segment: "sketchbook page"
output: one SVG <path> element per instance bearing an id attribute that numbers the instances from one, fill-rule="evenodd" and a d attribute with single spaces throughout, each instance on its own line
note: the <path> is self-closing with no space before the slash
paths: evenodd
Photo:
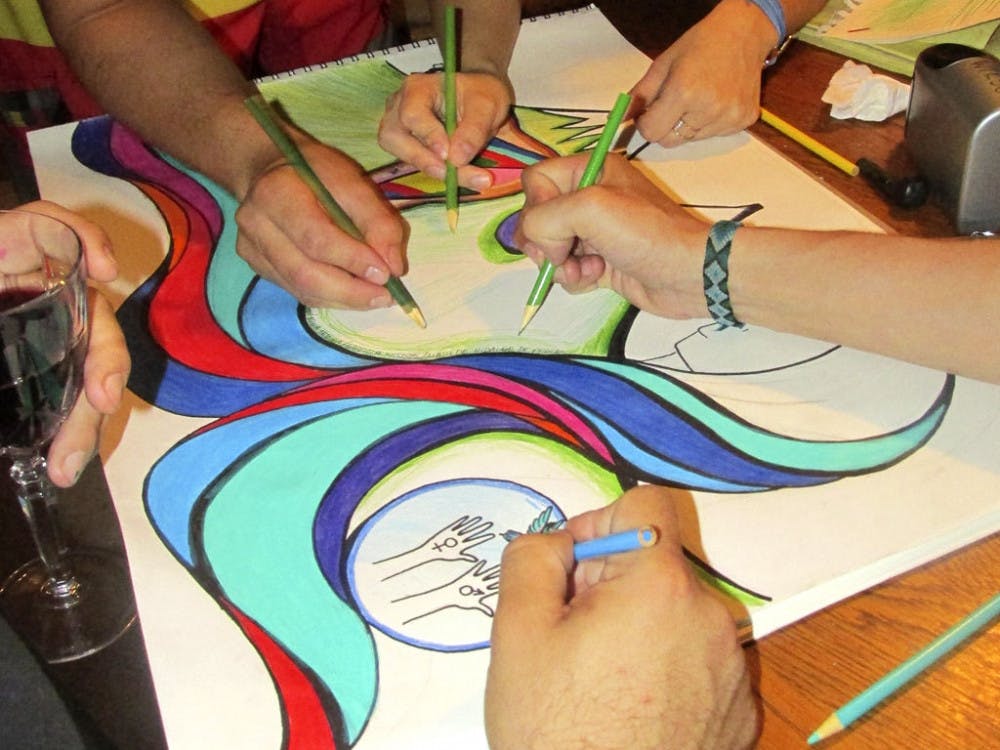
<path id="1" fill-rule="evenodd" d="M 832 0 L 800 30 L 795 35 L 796 39 L 832 51 L 861 62 L 876 66 L 884 70 L 912 77 L 915 60 L 923 50 L 933 45 L 947 43 L 961 44 L 977 49 L 990 49 L 992 36 L 1000 26 L 1000 19 L 994 20 L 953 31 L 925 36 L 898 42 L 885 43 L 861 41 L 827 33 L 833 21 L 844 8 L 844 0 Z"/>
<path id="2" fill-rule="evenodd" d="M 610 292 L 571 296 L 556 287 L 523 337 L 516 334 L 524 301 L 538 271 L 508 244 L 521 202 L 517 178 L 526 163 L 591 147 L 614 99 L 644 72 L 649 63 L 593 8 L 524 24 L 511 69 L 520 104 L 488 150 L 496 185 L 489 194 L 463 196 L 458 233 L 447 228 L 440 184 L 424 179 L 376 148 L 374 134 L 387 96 L 405 75 L 440 63 L 435 45 L 426 43 L 269 79 L 259 84 L 300 126 L 353 155 L 403 213 L 411 228 L 406 283 L 429 320 L 422 331 L 396 309 L 362 312 L 302 310 L 286 293 L 255 277 L 235 253 L 235 201 L 216 186 L 156 153 L 106 117 L 31 133 L 30 142 L 42 196 L 79 211 L 109 230 L 122 271 L 111 290 L 134 355 L 126 407 L 112 420 L 101 451 L 122 528 L 157 695 L 170 748 L 486 747 L 481 715 L 495 569 L 506 538 L 614 500 L 628 485 L 647 481 L 678 486 L 684 544 L 695 571 L 763 636 L 839 599 L 1000 529 L 1000 388 L 818 342 L 759 329 L 719 330 L 710 320 L 668 321 L 636 313 Z M 650 145 L 635 161 L 664 191 L 708 218 L 721 219 L 760 203 L 746 223 L 878 232 L 870 218 L 747 133 L 667 149 Z"/>
<path id="3" fill-rule="evenodd" d="M 1000 16 L 1000 0 L 957 0 L 945 2 L 928 2 L 924 0 L 843 0 L 843 8 L 835 14 L 823 33 L 843 40 L 866 43 L 894 43 L 959 31 L 982 24 L 996 21 Z"/>

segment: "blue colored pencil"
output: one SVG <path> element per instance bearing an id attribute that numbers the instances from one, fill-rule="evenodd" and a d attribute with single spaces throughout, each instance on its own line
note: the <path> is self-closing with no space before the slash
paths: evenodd
<path id="1" fill-rule="evenodd" d="M 808 739 L 808 744 L 812 745 L 839 732 L 870 711 L 877 705 L 891 696 L 956 647 L 975 634 L 1000 615 L 1000 594 L 998 594 L 924 648 L 831 714 Z"/>
<path id="2" fill-rule="evenodd" d="M 652 546 L 657 543 L 659 535 L 655 527 L 647 526 L 641 528 L 629 530 L 574 544 L 574 558 L 577 562 L 591 558 L 612 555 Z"/>

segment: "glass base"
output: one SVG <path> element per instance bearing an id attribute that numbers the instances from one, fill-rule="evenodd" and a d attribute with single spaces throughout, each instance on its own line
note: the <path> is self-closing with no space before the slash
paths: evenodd
<path id="1" fill-rule="evenodd" d="M 14 571 L 0 587 L 0 610 L 10 624 L 32 648 L 38 657 L 49 663 L 62 663 L 82 658 L 98 651 L 115 641 L 135 622 L 136 612 L 129 575 L 122 558 L 112 553 L 98 550 L 70 550 L 64 558 L 78 585 L 75 595 L 61 598 L 46 592 L 48 577 L 40 559 L 32 560 Z"/>

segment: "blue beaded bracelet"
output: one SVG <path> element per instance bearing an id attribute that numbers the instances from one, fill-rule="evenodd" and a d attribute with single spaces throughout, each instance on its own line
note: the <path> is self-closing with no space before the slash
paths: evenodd
<path id="1" fill-rule="evenodd" d="M 749 0 L 755 5 L 764 13 L 774 26 L 778 34 L 778 38 L 776 48 L 781 47 L 787 36 L 787 26 L 783 7 L 780 0 Z"/>
<path id="2" fill-rule="evenodd" d="M 732 308 L 728 287 L 728 267 L 733 238 L 737 229 L 742 225 L 738 221 L 724 220 L 716 223 L 711 227 L 707 238 L 703 269 L 704 292 L 708 310 L 715 321 L 722 327 L 737 327 L 741 328 L 745 325 L 737 319 Z"/>

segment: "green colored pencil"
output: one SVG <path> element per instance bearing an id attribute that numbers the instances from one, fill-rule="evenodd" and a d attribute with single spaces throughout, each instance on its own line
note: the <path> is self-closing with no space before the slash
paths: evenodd
<path id="1" fill-rule="evenodd" d="M 596 182 L 617 132 L 631 101 L 631 97 L 625 93 L 620 93 L 608 117 L 606 124 L 590 157 L 578 185 L 578 189 L 589 187 Z M 547 259 L 540 268 L 539 273 L 526 304 L 519 333 L 523 332 L 541 306 L 551 286 L 555 268 Z"/>
<path id="2" fill-rule="evenodd" d="M 998 594 L 914 655 L 831 714 L 808 739 L 808 744 L 812 745 L 841 731 L 895 693 L 952 650 L 979 631 L 1000 615 L 1000 594 Z"/>
<path id="3" fill-rule="evenodd" d="M 264 130 L 299 176 L 304 181 L 337 226 L 355 238 L 363 241 L 363 236 L 346 212 L 342 209 L 310 166 L 294 142 L 280 126 L 270 106 L 261 94 L 257 93 L 247 98 L 244 103 Z M 385 285 L 390 294 L 407 315 L 422 328 L 426 327 L 424 316 L 411 295 L 398 278 L 391 276 Z"/>
<path id="4" fill-rule="evenodd" d="M 444 69 L 445 125 L 449 138 L 454 134 L 457 124 L 456 87 L 457 44 L 456 35 L 456 8 L 449 4 L 445 7 L 444 26 L 444 45 L 443 49 Z M 458 220 L 458 192 L 457 169 L 450 160 L 446 163 L 445 198 L 448 223 L 452 232 L 456 232 Z"/>

